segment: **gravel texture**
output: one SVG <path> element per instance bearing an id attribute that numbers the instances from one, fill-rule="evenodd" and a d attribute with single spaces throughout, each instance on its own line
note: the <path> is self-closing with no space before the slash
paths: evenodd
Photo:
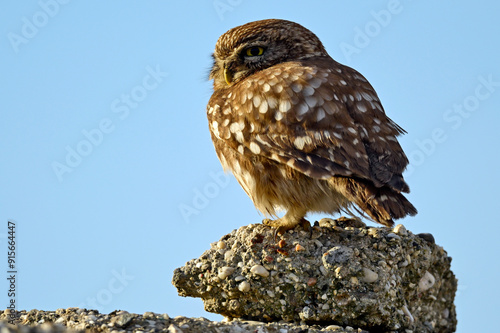
<path id="1" fill-rule="evenodd" d="M 129 313 L 125 311 L 115 311 L 109 314 L 101 314 L 97 311 L 75 308 L 70 308 L 53 311 L 42 311 L 36 310 L 15 312 L 17 325 L 8 324 L 10 310 L 0 311 L 0 333 L 7 333 L 12 332 L 29 333 L 96 332 L 157 332 L 180 333 L 302 333 L 318 333 L 322 332 L 329 333 L 368 333 L 368 332 L 348 327 L 344 328 L 333 325 L 326 327 L 318 327 L 292 324 L 288 323 L 266 323 L 234 320 L 230 322 L 213 322 L 203 318 L 193 318 L 179 317 L 171 318 L 166 314 L 147 312 L 142 315 Z"/>
<path id="2" fill-rule="evenodd" d="M 431 234 L 415 235 L 400 225 L 393 228 L 381 227 L 368 227 L 359 221 L 350 219 L 323 219 L 312 227 L 311 233 L 299 228 L 287 232 L 275 240 L 272 228 L 261 224 L 244 226 L 223 237 L 200 256 L 174 271 L 173 283 L 181 296 L 201 297 L 207 311 L 221 314 L 229 318 L 239 318 L 269 322 L 283 321 L 306 324 L 350 326 L 373 332 L 454 332 L 456 328 L 456 315 L 454 303 L 457 281 L 450 269 L 451 259 L 443 248 L 435 244 Z"/>

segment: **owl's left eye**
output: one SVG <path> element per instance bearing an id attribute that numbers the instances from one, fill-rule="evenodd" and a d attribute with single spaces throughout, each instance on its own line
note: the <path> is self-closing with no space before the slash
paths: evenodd
<path id="1" fill-rule="evenodd" d="M 246 49 L 245 54 L 246 56 L 251 57 L 259 56 L 263 54 L 264 52 L 264 48 L 259 46 L 254 46 Z"/>

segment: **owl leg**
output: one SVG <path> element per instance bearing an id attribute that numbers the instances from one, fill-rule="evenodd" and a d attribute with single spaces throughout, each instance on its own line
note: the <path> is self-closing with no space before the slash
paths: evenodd
<path id="1" fill-rule="evenodd" d="M 282 217 L 274 220 L 268 219 L 264 219 L 263 222 L 264 224 L 269 226 L 275 228 L 275 239 L 278 234 L 282 234 L 285 232 L 294 228 L 300 224 L 306 230 L 311 230 L 310 223 L 304 218 L 307 212 L 306 210 L 300 209 L 289 209 L 287 213 Z"/>

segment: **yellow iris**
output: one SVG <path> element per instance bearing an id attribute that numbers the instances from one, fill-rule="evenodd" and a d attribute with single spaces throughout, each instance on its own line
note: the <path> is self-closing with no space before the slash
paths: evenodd
<path id="1" fill-rule="evenodd" d="M 246 49 L 246 56 L 252 57 L 257 56 L 259 56 L 263 54 L 264 52 L 264 48 L 259 46 L 255 46 Z"/>

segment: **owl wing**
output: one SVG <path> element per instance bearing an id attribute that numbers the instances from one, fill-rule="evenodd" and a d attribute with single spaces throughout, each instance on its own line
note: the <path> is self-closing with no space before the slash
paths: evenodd
<path id="1" fill-rule="evenodd" d="M 214 95 L 209 103 L 210 128 L 217 139 L 224 140 L 227 145 L 242 154 L 256 154 L 284 164 L 313 178 L 326 179 L 336 176 L 357 177 L 371 180 L 378 187 L 389 184 L 394 190 L 408 192 L 408 188 L 401 175 L 408 161 L 396 138 L 403 130 L 387 117 L 374 90 L 364 77 L 353 69 L 336 63 L 333 59 L 323 57 L 299 62 L 283 63 L 256 73 L 226 90 Z M 225 103 L 216 104 L 217 100 Z"/>

